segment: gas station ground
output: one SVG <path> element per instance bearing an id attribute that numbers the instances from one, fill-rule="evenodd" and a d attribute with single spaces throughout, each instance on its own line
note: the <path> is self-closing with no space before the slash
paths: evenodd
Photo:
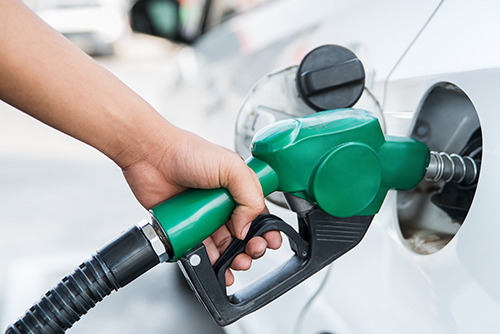
<path id="1" fill-rule="evenodd" d="M 0 102 L 0 328 L 2 332 L 50 288 L 103 245 L 124 230 L 149 215 L 137 202 L 126 184 L 119 168 L 99 152 L 41 123 L 5 104 Z M 109 295 L 70 329 L 67 333 L 150 333 L 197 333 L 214 334 L 223 332 L 209 317 L 187 285 L 175 264 L 162 264 L 122 289 Z M 164 86 L 172 56 L 178 49 L 165 41 L 132 34 L 118 45 L 115 57 L 96 59 L 159 110 Z M 231 124 L 224 128 L 232 129 Z"/>

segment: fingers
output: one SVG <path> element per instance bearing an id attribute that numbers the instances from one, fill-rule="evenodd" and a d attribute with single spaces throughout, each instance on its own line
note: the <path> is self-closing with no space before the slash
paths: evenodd
<path id="1" fill-rule="evenodd" d="M 245 248 L 245 254 L 247 254 L 249 259 L 257 259 L 262 257 L 265 253 L 267 248 L 276 250 L 280 247 L 282 242 L 282 238 L 280 232 L 276 231 L 271 231 L 265 233 L 262 237 L 260 236 L 250 239 Z M 236 270 L 248 270 L 243 268 L 247 260 L 235 258 L 231 267 Z M 237 261 L 246 261 L 241 263 Z"/>
<path id="2" fill-rule="evenodd" d="M 213 265 L 219 258 L 221 254 L 218 250 L 216 246 L 211 237 L 208 237 L 203 241 L 203 245 L 204 243 L 208 255 L 210 259 L 211 264 Z"/>
<path id="3" fill-rule="evenodd" d="M 257 259 L 263 256 L 265 253 L 267 246 L 267 241 L 262 237 L 253 237 L 255 238 L 250 239 L 247 244 L 245 248 L 245 253 L 249 255 L 252 259 Z"/>
<path id="4" fill-rule="evenodd" d="M 223 225 L 216 231 L 211 235 L 212 240 L 218 251 L 218 252 L 222 254 L 227 248 L 231 243 L 234 240 L 231 233 L 228 229 L 227 225 Z"/>
<path id="5" fill-rule="evenodd" d="M 204 244 L 210 259 L 212 265 L 218 260 L 220 256 L 227 248 L 233 240 L 232 236 L 226 225 L 223 225 L 209 237 L 203 241 Z"/>
<path id="6" fill-rule="evenodd" d="M 253 259 L 257 259 L 263 256 L 267 248 L 276 249 L 281 245 L 282 239 L 281 234 L 277 231 L 270 231 L 261 236 L 252 238 L 246 245 L 245 252 L 238 255 L 231 264 L 230 268 L 234 270 L 243 271 L 250 269 Z M 205 247 L 211 261 L 212 265 L 219 259 L 221 254 L 225 251 L 232 241 L 231 234 L 226 226 L 223 226 L 216 231 L 213 235 L 204 241 Z M 229 269 L 225 272 L 226 285 L 229 286 L 234 283 L 234 276 Z"/>
<path id="7" fill-rule="evenodd" d="M 226 286 L 231 286 L 234 282 L 234 276 L 230 269 L 227 269 L 225 273 L 225 276 Z"/>
<path id="8" fill-rule="evenodd" d="M 252 264 L 252 259 L 249 255 L 245 253 L 242 253 L 237 256 L 236 257 L 231 264 L 230 268 L 234 270 L 240 271 L 244 271 L 249 270 Z"/>
<path id="9" fill-rule="evenodd" d="M 272 249 L 278 249 L 281 245 L 282 241 L 281 234 L 277 231 L 272 231 L 265 233 L 263 237 L 255 237 L 249 240 L 247 244 L 245 249 L 245 253 L 239 254 L 233 261 L 231 265 L 231 269 L 238 270 L 246 270 L 250 269 L 252 261 L 253 260 L 260 258 L 265 254 L 267 248 Z"/>
<path id="10" fill-rule="evenodd" d="M 248 259 L 236 257 L 231 267 L 236 270 L 246 270 L 251 267 L 248 261 L 250 259 L 257 259 L 261 257 L 265 254 L 266 248 L 274 249 L 278 249 L 281 245 L 282 240 L 281 235 L 278 231 L 271 231 L 266 233 L 261 238 L 260 236 L 252 238 L 246 245 L 245 252 L 248 256 Z M 214 264 L 231 243 L 234 240 L 226 226 L 222 226 L 208 238 L 204 242 L 206 248 L 212 264 Z"/>
<path id="11" fill-rule="evenodd" d="M 263 235 L 267 243 L 267 248 L 271 249 L 276 250 L 280 248 L 282 243 L 282 237 L 280 232 L 276 231 L 269 231 L 271 232 L 267 232 Z"/>

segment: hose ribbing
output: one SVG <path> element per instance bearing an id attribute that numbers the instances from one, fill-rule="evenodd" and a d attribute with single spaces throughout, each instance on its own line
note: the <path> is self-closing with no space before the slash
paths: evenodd
<path id="1" fill-rule="evenodd" d="M 54 334 L 63 333 L 106 296 L 116 289 L 117 283 L 97 254 L 87 261 L 83 263 L 71 274 L 63 278 L 56 287 L 50 290 L 35 304 L 25 313 L 25 315 L 7 329 L 6 334 L 46 333 Z"/>
<path id="2" fill-rule="evenodd" d="M 99 302 L 113 291 L 121 288 L 159 263 L 158 258 L 150 243 L 139 227 L 134 226 L 100 249 L 91 259 L 84 262 L 69 275 L 63 278 L 55 287 L 50 290 L 17 321 L 6 329 L 6 334 L 58 334 L 63 333 Z"/>

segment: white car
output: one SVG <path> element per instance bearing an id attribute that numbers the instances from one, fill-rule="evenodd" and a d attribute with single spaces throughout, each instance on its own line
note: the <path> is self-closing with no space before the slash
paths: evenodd
<path id="1" fill-rule="evenodd" d="M 211 117 L 204 135 L 223 144 L 234 141 L 231 129 L 224 133 L 216 126 L 218 117 L 235 121 L 239 109 L 247 94 L 258 80 L 273 70 L 298 64 L 309 51 L 326 44 L 342 45 L 353 51 L 363 63 L 366 73 L 366 84 L 362 99 L 353 107 L 369 110 L 378 116 L 386 134 L 413 137 L 424 142 L 433 150 L 467 155 L 481 161 L 479 183 L 467 187 L 423 182 L 412 192 L 391 191 L 360 244 L 327 268 L 260 310 L 225 328 L 228 333 L 308 333 L 312 334 L 391 333 L 495 333 L 500 331 L 500 267 L 495 264 L 500 257 L 500 226 L 496 220 L 496 191 L 500 184 L 495 174 L 500 162 L 498 151 L 500 115 L 497 110 L 500 75 L 500 43 L 495 38 L 500 35 L 500 3 L 495 1 L 474 2 L 459 0 L 398 1 L 394 0 L 368 1 L 282 0 L 267 3 L 210 27 L 210 8 L 217 8 L 218 1 L 200 2 L 201 22 L 190 36 L 183 35 L 182 23 L 163 37 L 190 43 L 179 55 L 179 89 L 196 93 L 203 102 L 193 106 L 206 109 Z M 285 260 L 290 253 L 285 247 L 281 253 L 268 254 L 249 272 L 238 276 L 233 292 Z M 271 211 L 293 225 L 296 219 L 294 213 L 269 203 Z M 161 36 L 159 29 L 141 30 Z"/>
<path id="2" fill-rule="evenodd" d="M 31 0 L 26 3 L 46 22 L 65 36 L 82 50 L 91 55 L 112 55 L 114 51 L 113 46 L 126 32 L 127 24 L 123 6 L 120 0 Z"/>

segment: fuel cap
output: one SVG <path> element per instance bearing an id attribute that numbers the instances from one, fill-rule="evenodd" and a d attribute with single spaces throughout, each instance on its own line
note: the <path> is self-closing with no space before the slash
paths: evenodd
<path id="1" fill-rule="evenodd" d="M 365 74 L 363 66 L 360 60 L 356 57 L 354 53 L 343 47 L 336 45 L 324 45 L 313 50 L 305 56 L 298 68 L 296 79 L 297 89 L 301 97 L 307 105 L 317 111 L 345 108 L 353 106 L 361 96 L 364 88 Z"/>

